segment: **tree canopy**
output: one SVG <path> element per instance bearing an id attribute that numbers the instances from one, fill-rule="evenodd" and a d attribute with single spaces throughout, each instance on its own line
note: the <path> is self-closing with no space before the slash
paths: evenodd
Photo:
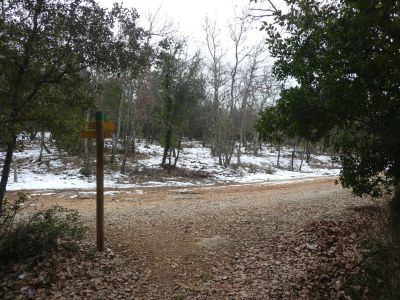
<path id="1" fill-rule="evenodd" d="M 273 72 L 280 79 L 288 79 L 294 82 L 293 86 L 282 91 L 275 113 L 283 115 L 291 125 L 279 130 L 289 130 L 294 134 L 315 141 L 324 139 L 337 152 L 343 167 L 340 177 L 343 186 L 352 188 L 354 193 L 358 195 L 368 194 L 378 196 L 395 185 L 399 185 L 400 175 L 400 6 L 400 1 L 388 0 L 354 0 L 332 1 L 304 0 L 298 1 L 286 0 L 289 10 L 285 13 L 274 8 L 272 21 L 265 21 L 262 28 L 268 32 L 268 42 L 272 56 L 276 59 Z M 263 114 L 258 126 L 261 131 L 267 127 L 264 121 L 268 119 L 271 112 L 267 110 Z"/>
<path id="2" fill-rule="evenodd" d="M 159 72 L 158 78 L 160 89 L 159 89 L 162 100 L 161 121 L 165 131 L 163 144 L 164 148 L 164 152 L 161 165 L 168 168 L 175 167 L 179 156 L 175 155 L 175 160 L 173 164 L 171 162 L 171 153 L 175 148 L 179 151 L 184 128 L 188 126 L 189 121 L 195 117 L 195 110 L 203 96 L 204 83 L 200 75 L 200 60 L 198 52 L 194 56 L 189 58 L 184 51 L 185 42 L 171 39 L 163 39 L 159 45 L 159 52 L 157 56 L 157 68 Z M 170 159 L 167 164 L 167 157 Z"/>
<path id="3" fill-rule="evenodd" d="M 76 124 L 82 117 L 86 110 L 94 105 L 89 72 L 95 68 L 117 72 L 123 68 L 137 69 L 137 65 L 145 63 L 146 57 L 141 50 L 141 39 L 144 33 L 135 23 L 138 16 L 135 10 L 128 10 L 116 4 L 110 11 L 102 8 L 93 0 L 4 0 L 1 7 L 0 24 L 0 122 L 2 128 L 1 144 L 6 146 L 7 151 L 2 173 L 0 188 L 0 210 L 7 183 L 12 154 L 15 149 L 17 134 L 27 130 L 33 125 L 44 130 L 63 131 L 63 135 L 71 131 L 71 127 L 77 128 Z M 119 23 L 120 33 L 116 35 L 113 27 Z"/>

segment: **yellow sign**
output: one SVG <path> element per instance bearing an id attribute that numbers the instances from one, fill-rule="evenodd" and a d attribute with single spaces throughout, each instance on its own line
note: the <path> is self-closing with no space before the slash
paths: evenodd
<path id="1" fill-rule="evenodd" d="M 96 138 L 96 132 L 92 130 L 84 130 L 86 131 L 81 131 L 80 133 L 80 137 L 83 138 Z"/>
<path id="2" fill-rule="evenodd" d="M 80 137 L 83 138 L 96 138 L 96 131 L 94 130 L 85 130 L 80 132 Z M 106 129 L 105 131 L 104 129 L 104 138 L 108 138 L 111 137 L 112 133 L 112 130 L 110 130 Z"/>
<path id="3" fill-rule="evenodd" d="M 80 132 L 80 137 L 83 138 L 96 138 L 96 129 L 95 131 L 96 126 L 96 122 L 89 122 L 88 125 L 88 129 L 90 130 L 84 130 Z M 112 123 L 107 122 L 103 122 L 103 126 L 104 138 L 107 138 L 111 137 L 112 132 L 115 130 L 116 126 Z"/>
<path id="4" fill-rule="evenodd" d="M 115 130 L 116 127 L 115 124 L 107 122 L 104 122 L 103 125 L 104 130 L 111 130 L 109 131 Z M 91 129 L 95 129 L 96 125 L 96 122 L 89 122 L 88 124 L 88 128 Z"/>

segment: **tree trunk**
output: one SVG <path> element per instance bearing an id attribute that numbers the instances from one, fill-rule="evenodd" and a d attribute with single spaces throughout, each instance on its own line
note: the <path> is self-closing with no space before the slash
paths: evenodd
<path id="1" fill-rule="evenodd" d="M 136 161 L 136 133 L 135 129 L 133 129 L 132 136 L 132 140 L 131 149 L 133 161 Z"/>
<path id="2" fill-rule="evenodd" d="M 305 147 L 306 157 L 306 163 L 308 164 L 310 162 L 311 154 L 311 150 L 310 146 L 306 146 L 308 147 Z"/>
<path id="3" fill-rule="evenodd" d="M 243 137 L 243 141 L 244 153 L 246 154 L 248 151 L 248 142 L 246 133 L 246 129 L 245 129 Z"/>
<path id="4" fill-rule="evenodd" d="M 234 151 L 235 145 L 235 141 L 233 140 L 231 145 L 228 145 L 224 155 L 225 155 L 224 166 L 224 167 L 228 167 L 230 165 L 231 161 Z"/>
<path id="5" fill-rule="evenodd" d="M 305 153 L 301 152 L 300 151 L 300 156 L 301 160 L 299 168 L 300 173 L 301 171 L 304 159 L 303 154 Z"/>
<path id="6" fill-rule="evenodd" d="M 39 162 L 41 162 L 43 153 L 43 150 L 45 150 L 47 154 L 51 154 L 51 152 L 48 148 L 45 143 L 45 132 L 43 131 L 41 131 L 41 147 L 39 157 L 36 161 L 36 163 Z"/>
<path id="7" fill-rule="evenodd" d="M 51 154 L 51 152 L 48 148 L 45 142 L 45 134 L 44 132 L 43 139 L 43 147 L 47 154 Z"/>
<path id="8" fill-rule="evenodd" d="M 181 141 L 182 137 L 180 135 L 179 137 L 178 145 L 177 149 L 177 153 L 175 157 L 174 163 L 173 165 L 175 169 L 176 166 L 178 161 L 181 148 Z"/>
<path id="9" fill-rule="evenodd" d="M 294 146 L 291 157 L 291 171 L 294 171 L 294 160 L 296 148 L 296 146 Z"/>
<path id="10" fill-rule="evenodd" d="M 45 135 L 44 131 L 41 131 L 41 140 L 40 145 L 41 143 L 40 153 L 38 159 L 35 161 L 36 163 L 41 162 L 42 158 L 43 151 L 44 147 L 44 139 Z"/>
<path id="11" fill-rule="evenodd" d="M 392 220 L 397 223 L 395 223 L 395 227 L 400 228 L 400 184 L 397 180 L 397 183 L 394 184 L 394 194 L 392 199 L 390 203 L 390 206 L 393 216 Z"/>
<path id="12" fill-rule="evenodd" d="M 171 147 L 173 146 L 171 146 L 168 156 L 168 162 L 169 160 L 168 167 L 171 167 L 172 163 L 171 156 L 172 156 L 172 152 L 174 152 L 171 150 L 175 150 Z"/>
<path id="13" fill-rule="evenodd" d="M 241 162 L 241 141 L 239 141 L 239 143 L 237 153 L 237 166 L 240 166 Z"/>
<path id="14" fill-rule="evenodd" d="M 89 160 L 89 139 L 85 139 L 87 138 L 83 139 L 84 143 L 84 165 L 87 166 L 88 166 Z M 86 122 L 88 125 L 88 123 L 90 119 L 90 112 L 89 110 L 86 116 Z"/>
<path id="15" fill-rule="evenodd" d="M 172 130 L 172 129 L 169 125 L 166 132 L 166 134 L 164 142 L 165 143 L 164 148 L 163 154 L 162 161 L 161 165 L 164 167 L 166 166 L 166 160 L 169 154 L 171 148 Z"/>
<path id="16" fill-rule="evenodd" d="M 278 145 L 278 154 L 277 161 L 277 165 L 276 165 L 278 169 L 280 166 L 280 159 L 281 149 L 281 145 Z"/>
<path id="17" fill-rule="evenodd" d="M 13 134 L 10 141 L 7 146 L 6 154 L 5 159 L 3 164 L 3 168 L 1 177 L 0 186 L 0 212 L 2 211 L 2 207 L 6 191 L 6 187 L 8 182 L 9 175 L 11 168 L 13 153 L 15 149 L 16 145 L 16 138 L 17 138 L 15 134 Z"/>
<path id="18" fill-rule="evenodd" d="M 242 117 L 240 129 L 239 142 L 238 150 L 237 155 L 237 165 L 240 166 L 241 162 L 241 147 L 245 146 L 244 145 L 244 117 Z"/>
<path id="19" fill-rule="evenodd" d="M 129 145 L 129 137 L 127 137 L 127 130 L 126 125 L 124 131 L 123 137 L 124 135 L 124 145 L 122 162 L 121 167 L 121 173 L 124 174 L 126 173 L 126 165 L 127 157 L 129 153 L 130 146 Z"/>
<path id="20" fill-rule="evenodd" d="M 221 148 L 220 133 L 219 108 L 219 104 L 218 97 L 216 101 L 214 98 L 214 127 L 215 133 L 213 139 L 212 152 L 212 156 L 218 155 L 219 157 L 219 164 L 222 165 L 221 154 Z"/>
<path id="21" fill-rule="evenodd" d="M 121 123 L 122 105 L 123 104 L 122 97 L 122 88 L 121 86 L 121 91 L 119 97 L 118 107 L 117 124 L 117 132 L 114 136 L 112 142 L 112 153 L 110 161 L 110 163 L 113 163 L 115 159 L 116 148 L 118 144 L 118 140 L 120 136 L 121 128 Z"/>
<path id="22" fill-rule="evenodd" d="M 259 133 L 257 132 L 256 131 L 255 136 L 253 142 L 253 153 L 256 157 L 258 154 L 258 145 Z"/>
<path id="23" fill-rule="evenodd" d="M 121 174 L 125 174 L 126 172 L 126 163 L 127 159 L 126 155 L 124 155 L 121 166 Z"/>
<path id="24" fill-rule="evenodd" d="M 33 131 L 35 132 L 31 132 L 29 136 L 29 140 L 31 141 L 34 141 L 35 140 L 37 135 L 37 131 Z"/>

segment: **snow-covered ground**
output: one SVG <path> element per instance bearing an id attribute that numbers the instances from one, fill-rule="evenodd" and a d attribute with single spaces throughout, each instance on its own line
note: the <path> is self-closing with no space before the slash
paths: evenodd
<path id="1" fill-rule="evenodd" d="M 225 168 L 219 165 L 216 158 L 211 157 L 209 148 L 203 147 L 197 142 L 186 142 L 179 158 L 178 167 L 182 170 L 186 170 L 194 174 L 201 173 L 209 176 L 187 176 L 183 178 L 179 173 L 161 176 L 148 176 L 145 180 L 141 174 L 141 170 L 152 170 L 154 174 L 160 173 L 165 174 L 160 166 L 162 154 L 162 147 L 158 145 L 150 145 L 140 141 L 137 145 L 137 151 L 143 158 L 134 162 L 128 161 L 128 168 L 136 170 L 127 174 L 121 174 L 118 170 L 106 168 L 105 177 L 105 187 L 109 189 L 118 189 L 163 186 L 178 186 L 211 185 L 223 183 L 241 183 L 268 182 L 273 183 L 284 181 L 338 175 L 341 167 L 333 164 L 329 156 L 319 155 L 313 155 L 309 165 L 304 161 L 300 172 L 300 159 L 296 159 L 294 165 L 295 172 L 287 170 L 290 164 L 291 149 L 284 149 L 281 154 L 280 169 L 275 168 L 277 153 L 274 148 L 264 146 L 257 156 L 247 153 L 241 156 L 241 166 Z M 43 158 L 40 164 L 36 162 L 40 152 L 39 143 L 25 143 L 24 150 L 15 152 L 14 157 L 17 161 L 18 166 L 17 177 L 17 182 L 14 182 L 14 175 L 11 171 L 7 190 L 22 190 L 94 189 L 96 185 L 95 176 L 83 176 L 79 171 L 82 166 L 81 159 L 68 156 L 64 154 L 59 154 L 55 149 L 51 149 L 52 153 L 48 154 L 43 150 Z M 5 153 L 0 151 L 0 162 L 4 159 Z M 235 155 L 232 159 L 232 163 L 237 164 Z"/>

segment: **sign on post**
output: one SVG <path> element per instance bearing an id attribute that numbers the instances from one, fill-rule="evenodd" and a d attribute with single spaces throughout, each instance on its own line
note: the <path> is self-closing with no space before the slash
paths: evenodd
<path id="1" fill-rule="evenodd" d="M 97 160 L 96 183 L 96 211 L 97 245 L 98 251 L 104 251 L 104 135 L 103 128 L 104 116 L 103 112 L 96 112 L 96 146 Z"/>
<path id="2" fill-rule="evenodd" d="M 111 132 L 115 130 L 116 128 L 115 124 L 108 122 L 103 122 L 103 127 L 104 131 L 111 131 Z M 88 128 L 94 130 L 96 127 L 96 122 L 89 122 L 88 124 Z"/>
<path id="3" fill-rule="evenodd" d="M 81 131 L 80 136 L 82 138 L 96 138 L 96 156 L 97 160 L 96 177 L 96 220 L 97 242 L 97 247 L 98 251 L 104 251 L 104 137 L 110 137 L 115 127 L 115 125 L 111 123 L 104 123 L 104 116 L 103 112 L 96 112 L 96 122 L 89 122 L 88 126 L 89 130 Z"/>
<path id="4" fill-rule="evenodd" d="M 92 130 L 84 130 L 86 131 L 81 131 L 80 133 L 80 137 L 83 138 L 96 138 L 96 131 Z"/>

